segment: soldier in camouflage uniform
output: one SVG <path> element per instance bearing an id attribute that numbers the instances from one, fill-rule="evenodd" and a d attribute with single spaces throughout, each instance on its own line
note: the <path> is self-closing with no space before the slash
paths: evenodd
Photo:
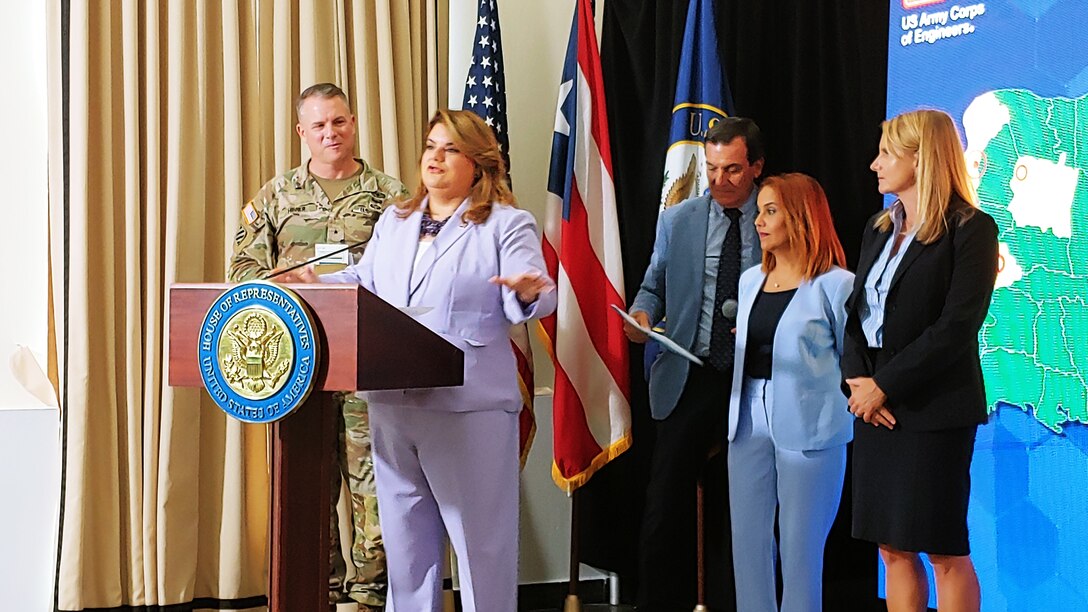
<path id="1" fill-rule="evenodd" d="M 300 95 L 296 108 L 299 120 L 297 131 L 310 150 L 312 160 L 267 182 L 254 198 L 243 206 L 228 277 L 233 282 L 262 278 L 272 272 L 355 243 L 367 241 L 380 214 L 391 201 L 409 195 L 401 182 L 370 167 L 364 160 L 353 158 L 356 119 L 350 112 L 345 94 L 337 86 L 323 83 L 309 88 Z M 346 568 L 340 549 L 336 504 L 339 495 L 341 472 L 347 475 L 354 526 L 351 553 L 357 576 L 347 588 L 347 595 L 365 610 L 381 610 L 385 602 L 386 574 L 374 482 L 368 415 L 365 401 L 351 393 L 337 395 L 341 405 L 337 459 L 340 469 L 333 471 L 330 564 L 330 603 L 342 599 Z M 330 272 L 359 261 L 363 245 L 317 264 L 315 272 Z"/>

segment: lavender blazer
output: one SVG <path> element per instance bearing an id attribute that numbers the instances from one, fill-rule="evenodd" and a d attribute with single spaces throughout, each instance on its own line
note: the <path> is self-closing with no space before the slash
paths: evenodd
<path id="1" fill-rule="evenodd" d="M 464 351 L 464 386 L 433 389 L 367 392 L 367 400 L 373 404 L 462 412 L 484 410 L 519 411 L 522 404 L 515 362 L 508 336 L 511 325 L 554 313 L 557 299 L 555 290 L 541 294 L 535 302 L 523 307 L 512 290 L 488 282 L 492 276 L 510 276 L 529 271 L 547 272 L 533 215 L 525 211 L 495 203 L 486 222 L 477 224 L 461 219 L 468 206 L 468 199 L 459 206 L 414 268 L 422 213 L 419 209 L 403 219 L 392 206 L 382 214 L 360 261 L 347 269 L 319 277 L 323 283 L 356 283 L 397 307 L 432 308 L 415 319 Z"/>

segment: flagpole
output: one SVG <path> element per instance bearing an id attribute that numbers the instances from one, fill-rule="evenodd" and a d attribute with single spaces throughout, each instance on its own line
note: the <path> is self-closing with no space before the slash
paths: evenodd
<path id="1" fill-rule="evenodd" d="M 579 589 L 580 566 L 579 557 L 579 530 L 578 508 L 580 495 L 577 489 L 571 495 L 570 551 L 569 586 L 568 593 L 564 605 L 564 612 L 581 612 L 581 604 L 578 593 Z"/>

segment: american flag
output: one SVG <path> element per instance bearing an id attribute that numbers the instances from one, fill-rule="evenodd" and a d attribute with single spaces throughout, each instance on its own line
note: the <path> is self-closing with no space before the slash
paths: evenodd
<path id="1" fill-rule="evenodd" d="M 552 145 L 543 249 L 550 276 L 556 279 L 559 303 L 556 314 L 542 322 L 549 339 L 556 372 L 553 410 L 554 438 L 553 481 L 568 493 L 585 484 L 595 471 L 631 446 L 627 340 L 622 331 L 622 319 L 610 310 L 612 305 L 625 308 L 620 244 L 603 82 L 590 0 L 578 0 L 562 75 Z"/>
<path id="2" fill-rule="evenodd" d="M 493 128 L 502 150 L 504 157 L 508 160 L 509 145 L 508 126 L 506 112 L 506 89 L 498 13 L 495 0 L 480 0 L 473 47 L 473 54 L 468 73 L 462 106 L 462 110 L 471 110 L 484 119 L 487 124 Z"/>
<path id="3" fill-rule="evenodd" d="M 480 0 L 473 47 L 473 54 L 466 82 L 462 109 L 473 111 L 492 127 L 500 144 L 504 159 L 509 163 L 509 142 L 506 109 L 505 83 L 498 13 L 495 0 Z M 532 355 L 527 324 L 512 327 L 510 334 L 511 347 L 516 359 L 523 405 L 519 415 L 520 460 L 523 468 L 530 451 L 536 429 L 533 401 L 535 386 Z"/>

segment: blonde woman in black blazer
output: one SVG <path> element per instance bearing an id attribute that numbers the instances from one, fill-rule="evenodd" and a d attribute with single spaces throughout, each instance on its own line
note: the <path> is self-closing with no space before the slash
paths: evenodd
<path id="1" fill-rule="evenodd" d="M 882 193 L 897 195 L 897 203 L 872 218 L 864 234 L 854 289 L 846 305 L 848 317 L 842 367 L 851 412 L 856 415 L 853 462 L 853 536 L 877 543 L 887 570 L 887 599 L 889 611 L 925 611 L 929 588 L 918 553 L 926 553 L 935 569 L 939 611 L 980 610 L 979 582 L 969 555 L 966 520 L 970 487 L 970 467 L 977 426 L 988 418 L 977 336 L 988 310 L 998 266 L 997 228 L 994 220 L 977 208 L 960 141 L 951 117 L 941 111 L 923 110 L 903 114 L 883 123 L 879 154 L 872 164 Z"/>

